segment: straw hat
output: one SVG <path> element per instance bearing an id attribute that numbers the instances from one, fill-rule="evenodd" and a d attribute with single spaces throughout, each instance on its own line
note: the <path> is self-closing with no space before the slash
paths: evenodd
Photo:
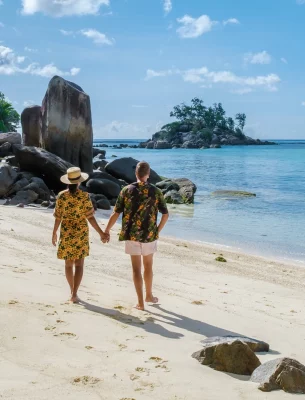
<path id="1" fill-rule="evenodd" d="M 85 181 L 88 179 L 89 175 L 86 173 L 81 172 L 81 169 L 77 167 L 72 167 L 67 170 L 67 174 L 64 175 L 60 178 L 61 182 L 65 183 L 66 184 L 77 184 Z"/>

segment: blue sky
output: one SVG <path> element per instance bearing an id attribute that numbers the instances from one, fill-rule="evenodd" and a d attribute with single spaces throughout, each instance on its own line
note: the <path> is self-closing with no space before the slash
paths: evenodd
<path id="1" fill-rule="evenodd" d="M 48 82 L 53 75 L 58 74 L 79 84 L 91 97 L 94 130 L 95 137 L 106 138 L 148 138 L 164 124 L 170 122 L 169 114 L 174 105 L 189 101 L 195 96 L 203 99 L 206 105 L 221 101 L 229 117 L 244 111 L 248 118 L 246 132 L 255 138 L 305 138 L 305 57 L 304 48 L 305 26 L 305 0 L 259 0 L 253 1 L 229 0 L 0 0 L 0 91 L 4 92 L 20 113 L 27 104 L 40 104 L 47 88 Z"/>

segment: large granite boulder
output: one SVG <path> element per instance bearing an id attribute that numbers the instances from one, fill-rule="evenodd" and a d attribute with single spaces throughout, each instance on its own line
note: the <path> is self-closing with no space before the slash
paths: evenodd
<path id="1" fill-rule="evenodd" d="M 204 347 L 212 345 L 217 345 L 223 343 L 231 343 L 235 341 L 235 340 L 239 340 L 248 345 L 253 352 L 268 352 L 269 350 L 269 344 L 263 341 L 260 341 L 252 338 L 241 336 L 236 336 L 229 335 L 225 336 L 220 336 L 210 337 L 206 339 L 205 339 L 200 342 Z"/>
<path id="2" fill-rule="evenodd" d="M 95 157 L 100 154 L 104 155 L 105 158 L 106 155 L 106 150 L 96 149 L 98 148 L 93 148 L 93 157 Z"/>
<path id="3" fill-rule="evenodd" d="M 0 166 L 0 198 L 5 196 L 9 190 L 13 185 L 18 176 L 16 171 L 9 165 L 5 163 L 1 163 Z"/>
<path id="4" fill-rule="evenodd" d="M 17 192 L 17 193 L 11 200 L 9 204 L 12 205 L 18 205 L 20 204 L 27 205 L 35 202 L 38 198 L 39 197 L 37 193 L 31 190 L 24 190 Z"/>
<path id="5" fill-rule="evenodd" d="M 19 133 L 15 132 L 10 132 L 6 133 L 0 133 L 0 145 L 4 144 L 5 143 L 9 143 L 12 145 L 17 144 L 21 144 L 21 136 Z"/>
<path id="6" fill-rule="evenodd" d="M 162 181 L 157 183 L 156 186 L 157 187 L 164 193 L 171 191 L 178 191 L 180 190 L 180 186 L 176 183 L 174 182 L 170 179 L 166 179 Z"/>
<path id="7" fill-rule="evenodd" d="M 272 360 L 263 364 L 254 371 L 250 380 L 253 382 L 259 383 L 259 389 L 265 392 L 282 389 L 286 392 L 292 393 L 305 394 L 305 366 L 293 359 L 287 358 L 277 358 L 279 359 Z"/>
<path id="8" fill-rule="evenodd" d="M 121 187 L 126 185 L 122 185 L 122 182 L 116 178 L 109 174 L 103 171 L 94 171 L 93 173 L 89 174 L 89 179 L 109 180 L 115 183 Z"/>
<path id="9" fill-rule="evenodd" d="M 135 170 L 137 165 L 139 161 L 135 159 L 131 158 L 122 158 L 111 161 L 105 168 L 105 171 L 110 174 L 119 179 L 122 179 L 128 183 L 132 183 L 136 181 Z M 150 178 L 149 183 L 155 184 L 163 179 L 153 170 L 151 170 Z"/>
<path id="10" fill-rule="evenodd" d="M 2 158 L 8 156 L 12 153 L 12 147 L 11 143 L 7 142 L 6 142 L 1 145 L 0 146 L 0 157 Z"/>
<path id="11" fill-rule="evenodd" d="M 67 186 L 60 182 L 60 177 L 66 173 L 67 169 L 73 166 L 73 165 L 57 156 L 45 150 L 36 147 L 16 145 L 14 148 L 14 152 L 21 169 L 22 170 L 30 172 L 37 176 L 42 178 L 49 189 L 53 190 L 57 192 L 64 189 Z"/>
<path id="12" fill-rule="evenodd" d="M 259 367 L 261 364 L 255 353 L 250 348 L 248 345 L 239 340 L 235 340 L 234 342 L 228 343 L 213 344 L 205 346 L 203 349 L 193 354 L 192 357 L 198 360 L 202 365 L 206 365 L 219 371 L 243 375 L 251 375 L 255 369 Z"/>
<path id="13" fill-rule="evenodd" d="M 41 147 L 42 138 L 41 135 L 41 123 L 42 125 L 41 116 L 41 106 L 35 105 L 24 109 L 21 115 L 22 134 L 23 140 L 23 145 L 28 146 L 32 146 Z"/>
<path id="14" fill-rule="evenodd" d="M 116 184 L 116 183 L 106 179 L 89 179 L 86 185 L 89 193 L 100 194 L 105 195 L 108 199 L 117 198 L 121 190 L 120 186 Z"/>
<path id="15" fill-rule="evenodd" d="M 43 148 L 70 163 L 81 168 L 85 172 L 92 173 L 93 145 L 93 136 L 90 98 L 79 86 L 60 77 L 54 76 L 50 82 L 42 106 L 42 144 Z"/>
<path id="16" fill-rule="evenodd" d="M 20 191 L 24 188 L 30 184 L 30 182 L 27 178 L 23 178 L 19 179 L 17 177 L 18 180 L 12 185 L 7 193 L 7 196 L 10 196 L 15 194 Z"/>
<path id="17" fill-rule="evenodd" d="M 99 199 L 101 200 L 97 200 L 97 208 L 100 209 L 105 210 L 109 210 L 111 209 L 111 205 L 108 199 Z"/>
<path id="18" fill-rule="evenodd" d="M 177 184 L 178 184 L 180 188 L 179 193 L 182 197 L 184 201 L 184 203 L 189 204 L 195 203 L 194 202 L 194 197 L 197 190 L 197 186 L 191 181 L 189 179 L 183 178 L 179 178 L 177 179 L 173 179 L 172 181 Z"/>

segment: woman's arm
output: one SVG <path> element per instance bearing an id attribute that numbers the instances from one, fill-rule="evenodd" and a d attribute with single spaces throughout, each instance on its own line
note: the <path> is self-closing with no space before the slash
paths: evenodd
<path id="1" fill-rule="evenodd" d="M 109 235 L 104 232 L 100 227 L 97 222 L 94 216 L 90 216 L 92 217 L 88 218 L 88 221 L 91 225 L 96 231 L 100 236 L 103 243 L 105 243 L 109 241 Z"/>
<path id="2" fill-rule="evenodd" d="M 110 231 L 117 221 L 120 215 L 121 214 L 114 211 L 111 216 L 108 222 L 107 226 L 105 230 L 105 233 L 109 235 L 110 233 Z"/>
<path id="3" fill-rule="evenodd" d="M 59 227 L 61 223 L 61 220 L 56 218 L 54 222 L 54 226 L 53 230 L 52 241 L 53 246 L 56 246 L 57 242 L 57 232 Z"/>

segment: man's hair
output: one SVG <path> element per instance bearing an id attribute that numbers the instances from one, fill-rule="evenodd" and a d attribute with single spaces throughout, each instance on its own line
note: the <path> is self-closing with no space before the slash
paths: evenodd
<path id="1" fill-rule="evenodd" d="M 142 161 L 138 163 L 136 167 L 136 173 L 139 178 L 143 178 L 148 175 L 150 174 L 150 166 L 147 162 L 143 161 Z"/>

